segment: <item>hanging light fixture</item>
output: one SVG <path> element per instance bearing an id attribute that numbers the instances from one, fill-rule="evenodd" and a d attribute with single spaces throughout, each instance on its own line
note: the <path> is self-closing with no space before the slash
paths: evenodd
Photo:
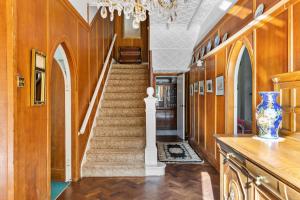
<path id="1" fill-rule="evenodd" d="M 100 13 L 102 18 L 106 18 L 108 15 L 108 10 L 110 13 L 110 20 L 113 21 L 114 19 L 114 13 L 116 10 L 120 17 L 123 11 L 126 20 L 133 16 L 133 27 L 137 29 L 140 25 L 140 22 L 147 20 L 147 11 L 150 16 L 155 8 L 159 10 L 159 14 L 163 16 L 168 18 L 167 23 L 170 24 L 176 19 L 177 15 L 176 11 L 177 5 L 177 0 L 92 0 L 92 3 L 97 5 L 98 8 L 100 8 Z"/>

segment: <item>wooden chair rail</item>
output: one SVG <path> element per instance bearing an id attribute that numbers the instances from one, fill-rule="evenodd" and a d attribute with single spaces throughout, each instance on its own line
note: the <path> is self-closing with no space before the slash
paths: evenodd
<path id="1" fill-rule="evenodd" d="M 95 104 L 96 99 L 98 95 L 101 85 L 102 82 L 108 66 L 110 67 L 109 62 L 112 55 L 112 50 L 113 50 L 117 35 L 118 34 L 115 34 L 112 41 L 109 51 L 103 66 L 103 69 L 98 80 L 97 85 L 95 89 L 90 103 L 86 114 L 80 129 L 79 134 L 84 134 L 89 120 L 93 109 Z"/>

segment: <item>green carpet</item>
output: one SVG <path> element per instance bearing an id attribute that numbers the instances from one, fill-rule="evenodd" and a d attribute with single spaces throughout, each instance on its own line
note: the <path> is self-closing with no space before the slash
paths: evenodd
<path id="1" fill-rule="evenodd" d="M 51 181 L 51 200 L 56 200 L 63 192 L 69 185 L 71 183 L 67 182 L 61 182 Z"/>

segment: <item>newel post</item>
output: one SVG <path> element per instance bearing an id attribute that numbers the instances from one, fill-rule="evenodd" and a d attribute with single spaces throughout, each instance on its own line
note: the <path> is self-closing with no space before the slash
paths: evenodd
<path id="1" fill-rule="evenodd" d="M 165 169 L 166 165 L 164 163 L 158 162 L 157 156 L 156 137 L 156 106 L 157 98 L 153 97 L 154 91 L 153 87 L 148 87 L 147 90 L 148 97 L 144 99 L 146 106 L 146 138 L 145 159 L 145 170 L 146 176 L 161 176 L 165 175 Z"/>

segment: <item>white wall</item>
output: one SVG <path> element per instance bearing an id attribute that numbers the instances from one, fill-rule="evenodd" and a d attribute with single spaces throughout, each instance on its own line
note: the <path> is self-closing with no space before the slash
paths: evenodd
<path id="1" fill-rule="evenodd" d="M 150 29 L 150 48 L 152 52 L 152 59 L 154 71 L 159 72 L 182 72 L 186 71 L 190 63 L 193 50 L 197 37 L 199 28 L 197 26 L 193 26 L 189 29 L 186 28 L 186 25 L 173 25 L 167 30 L 166 25 L 156 24 L 151 24 Z"/>
<path id="2" fill-rule="evenodd" d="M 69 1 L 79 13 L 87 22 L 88 17 L 87 16 L 87 7 L 89 0 L 69 0 Z M 90 15 L 89 17 L 90 21 L 89 21 L 90 23 L 93 19 L 98 9 L 95 7 L 91 7 L 88 9 L 90 9 L 89 11 Z"/>

